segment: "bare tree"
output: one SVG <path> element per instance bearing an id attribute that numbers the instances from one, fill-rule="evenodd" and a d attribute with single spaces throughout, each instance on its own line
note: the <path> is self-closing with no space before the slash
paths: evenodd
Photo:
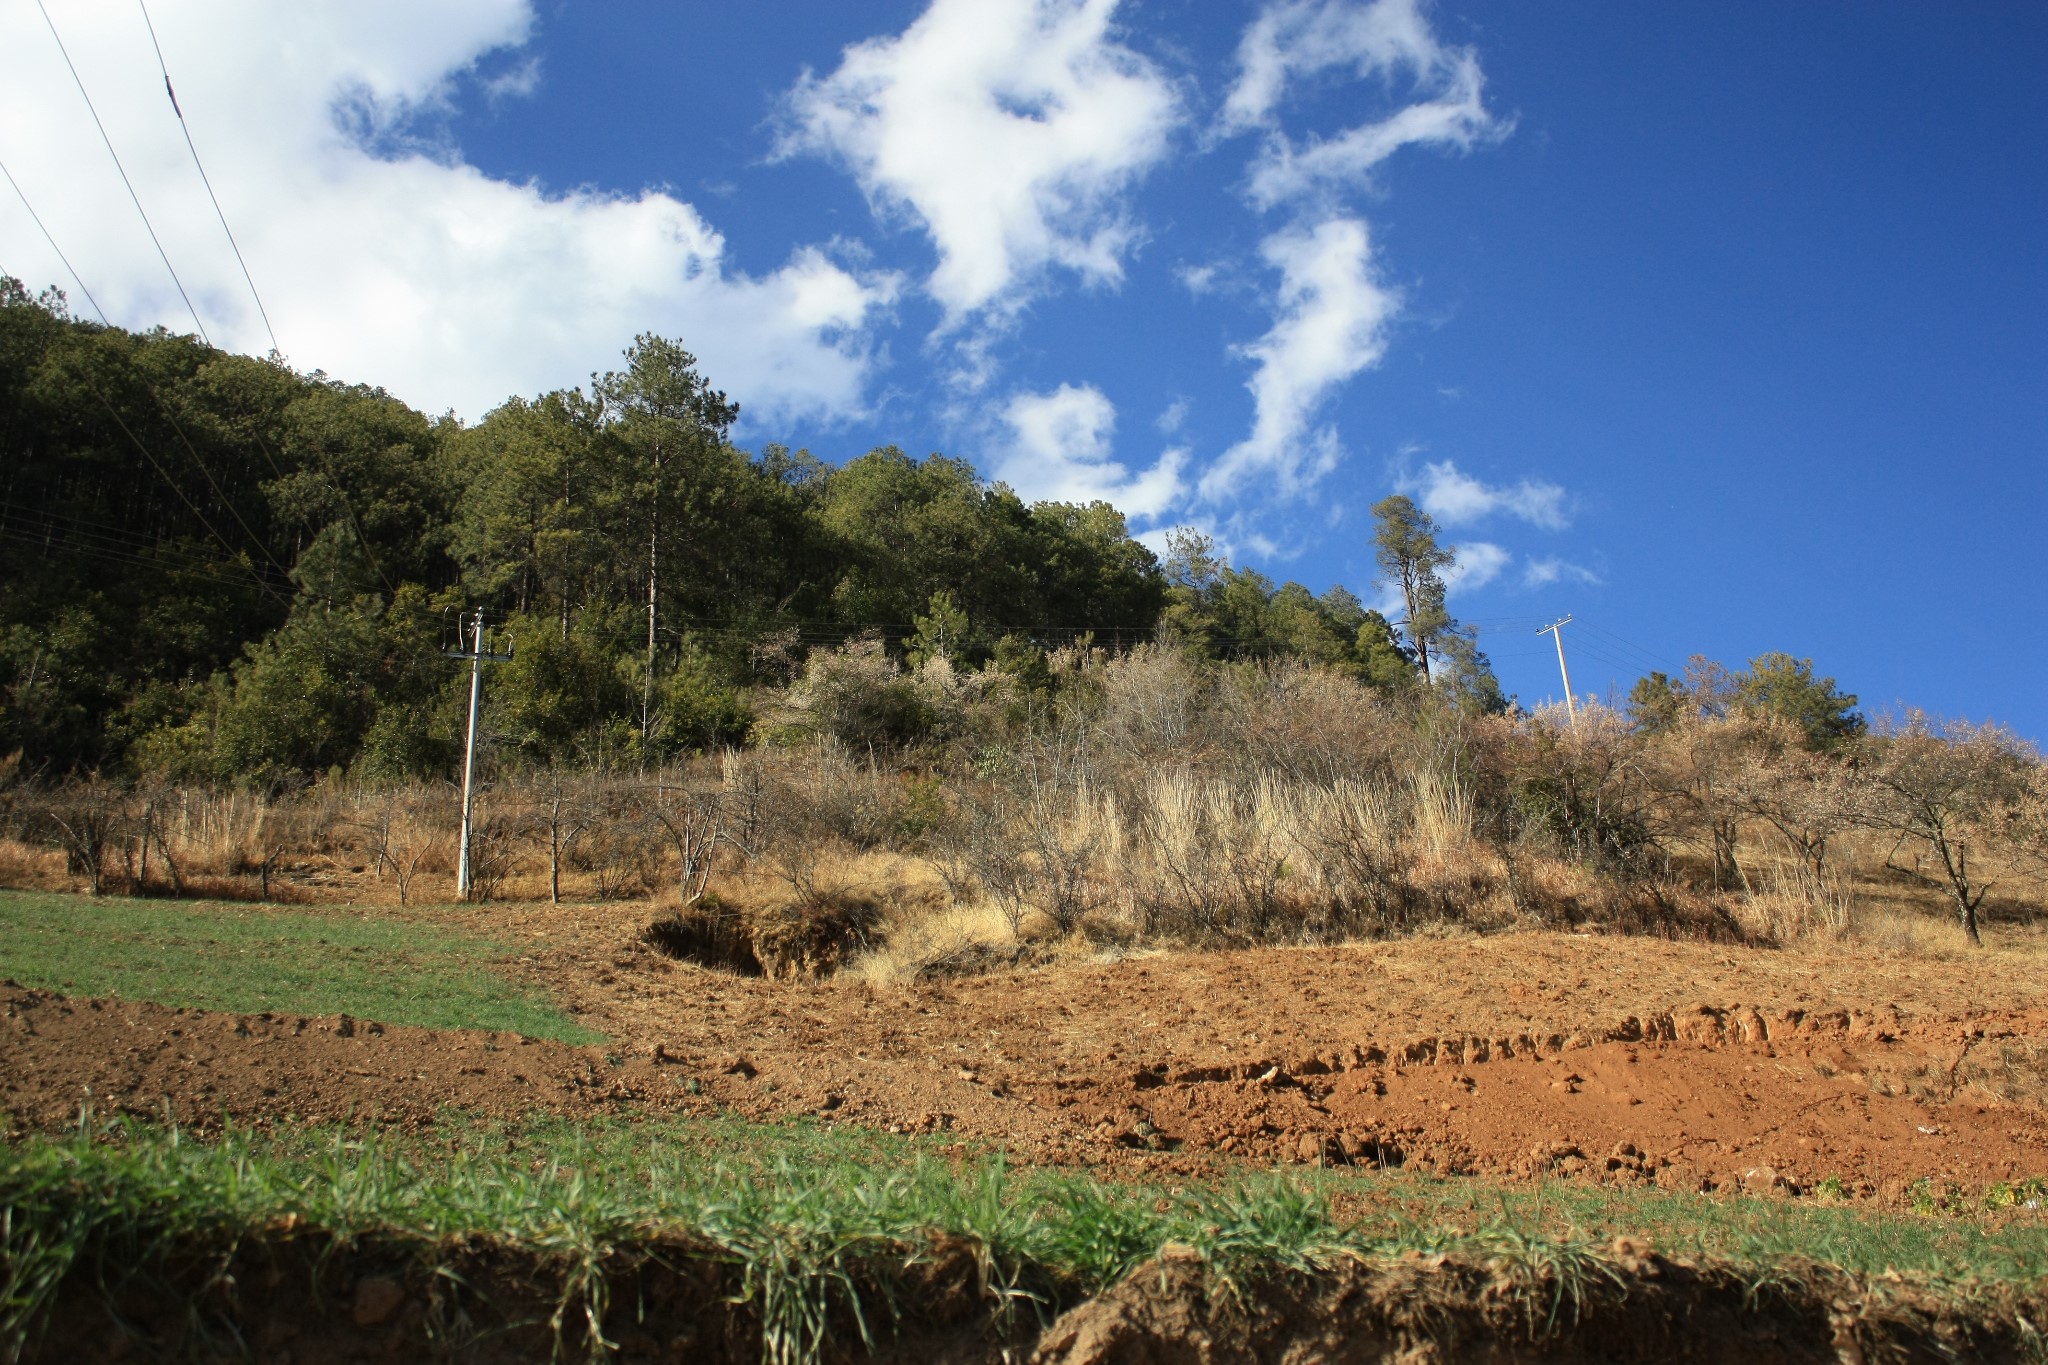
<path id="1" fill-rule="evenodd" d="M 1925 842 L 1939 865 L 1961 927 L 1971 942 L 1980 946 L 1979 909 L 1993 882 L 1985 874 L 1985 852 L 2004 840 L 2021 817 L 2040 761 L 2021 740 L 1994 724 L 1930 720 L 1923 712 L 1911 711 L 1902 724 L 1885 725 L 1864 747 L 1863 771 L 1868 783 L 1862 818 L 1867 826 Z"/>
<path id="2" fill-rule="evenodd" d="M 550 901 L 558 905 L 561 899 L 561 874 L 565 861 L 572 858 L 577 845 L 596 816 L 599 808 L 590 781 L 573 775 L 558 765 L 549 769 L 533 794 L 534 812 L 533 829 L 545 840 L 548 862 Z"/>
<path id="3" fill-rule="evenodd" d="M 1647 756 L 1649 779 L 1660 796 L 1668 832 L 1702 838 L 1709 851 L 1715 890 L 1747 882 L 1736 855 L 1742 822 L 1748 813 L 1741 800 L 1740 779 L 1749 761 L 1756 726 L 1742 717 L 1692 714 L 1683 716 L 1657 732 L 1656 742 Z"/>
<path id="4" fill-rule="evenodd" d="M 1861 811 L 1861 791 L 1854 767 L 1836 755 L 1809 749 L 1802 741 L 1805 733 L 1790 721 L 1772 717 L 1757 729 L 1753 743 L 1733 769 L 1728 784 L 1729 800 L 1744 814 L 1769 824 L 1803 862 L 1815 886 L 1823 879 L 1829 840 L 1857 825 Z"/>

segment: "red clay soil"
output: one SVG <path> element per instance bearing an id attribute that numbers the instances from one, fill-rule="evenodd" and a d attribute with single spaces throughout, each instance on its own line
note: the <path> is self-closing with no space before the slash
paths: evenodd
<path id="1" fill-rule="evenodd" d="M 1923 1177 L 1981 1186 L 2048 1174 L 2048 1007 L 2038 983 L 1984 973 L 1983 960 L 1851 959 L 1639 940 L 1533 935 L 1339 948 L 1158 956 L 881 989 L 842 979 L 806 984 L 741 978 L 669 960 L 637 940 L 634 925 L 543 908 L 494 912 L 495 928 L 537 940 L 511 969 L 546 983 L 578 1018 L 613 1041 L 581 1048 L 477 1032 L 438 1032 L 330 1018 L 230 1015 L 0 988 L 0 1108 L 17 1128 L 53 1129 L 74 1121 L 80 1104 L 194 1123 L 336 1119 L 425 1126 L 446 1106 L 487 1114 L 710 1111 L 819 1120 L 1000 1143 L 1024 1161 L 1193 1173 L 1223 1156 L 1256 1162 L 1378 1163 L 1515 1178 L 1553 1175 L 1689 1189 L 1802 1188 L 1834 1175 L 1851 1191 L 1893 1201 Z"/>

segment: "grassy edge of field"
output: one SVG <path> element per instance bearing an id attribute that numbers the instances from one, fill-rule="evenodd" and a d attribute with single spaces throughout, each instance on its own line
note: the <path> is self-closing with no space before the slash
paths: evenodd
<path id="1" fill-rule="evenodd" d="M 383 1136 L 340 1127 L 271 1133 L 231 1131 L 214 1141 L 121 1119 L 0 1147 L 0 1354 L 17 1354 L 72 1271 L 114 1262 L 130 1271 L 292 1230 L 348 1246 L 371 1240 L 431 1271 L 445 1247 L 485 1242 L 529 1256 L 559 1275 L 562 1317 L 589 1316 L 588 1350 L 603 1333 L 605 1283 L 622 1258 L 680 1238 L 740 1271 L 741 1307 L 759 1317 L 767 1359 L 817 1360 L 838 1323 L 887 1323 L 887 1284 L 928 1255 L 935 1238 L 973 1247 L 995 1316 L 1029 1307 L 1043 1320 L 1165 1253 L 1200 1259 L 1206 1275 L 1235 1291 L 1276 1274 L 1314 1275 L 1350 1262 L 1384 1266 L 1404 1259 L 1474 1273 L 1538 1321 L 1577 1320 L 1582 1305 L 1627 1288 L 1649 1254 L 1736 1275 L 1752 1294 L 1822 1285 L 1827 1293 L 1897 1297 L 2029 1321 L 2014 1305 L 2048 1286 L 2048 1221 L 2022 1204 L 1960 1218 L 1582 1186 L 1513 1187 L 1394 1174 L 1248 1172 L 1214 1182 L 1148 1185 L 1008 1166 L 1001 1153 L 796 1123 L 767 1125 L 724 1119 L 445 1125 L 438 1137 Z"/>
<path id="2" fill-rule="evenodd" d="M 156 900 L 0 891 L 0 974 L 29 988 L 237 1013 L 342 1014 L 398 1025 L 499 1030 L 579 1045 L 603 1039 L 561 1011 L 541 990 L 498 969 L 519 950 L 456 923 L 435 924 L 428 908 L 402 916 L 357 913 L 342 907 L 289 907 L 228 902 Z"/>

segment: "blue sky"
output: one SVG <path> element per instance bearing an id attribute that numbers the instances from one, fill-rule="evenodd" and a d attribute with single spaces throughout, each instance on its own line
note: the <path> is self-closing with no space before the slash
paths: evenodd
<path id="1" fill-rule="evenodd" d="M 376 3 L 274 6 L 255 0 L 156 0 L 150 9 L 193 133 L 290 360 L 474 419 L 502 397 L 580 382 L 643 329 L 681 337 L 743 407 L 742 444 L 782 441 L 837 461 L 881 444 L 964 455 L 1029 496 L 1109 496 L 1147 533 L 1197 524 L 1270 576 L 1371 591 L 1369 504 L 1400 488 L 1435 510 L 1464 561 L 1452 609 L 1477 624 L 1507 688 L 1531 703 L 1558 693 L 1554 652 L 1534 628 L 1564 613 L 1577 691 L 1605 692 L 1698 651 L 1733 662 L 1772 648 L 1810 656 L 1876 712 L 1908 703 L 2048 734 L 2040 611 L 2048 343 L 2048 7 L 1878 4 L 1191 3 L 1181 0 L 949 0 L 904 4 Z M 0 155 L 112 318 L 192 329 L 34 6 L 0 14 L 12 77 L 0 96 Z M 116 0 L 48 0 L 55 20 L 210 335 L 244 351 L 270 345 L 179 139 L 137 9 Z M 0 196 L 0 270 L 72 286 L 17 201 Z"/>

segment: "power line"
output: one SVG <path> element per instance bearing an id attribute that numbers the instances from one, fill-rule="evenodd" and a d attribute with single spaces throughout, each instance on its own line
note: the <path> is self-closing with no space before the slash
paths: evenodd
<path id="1" fill-rule="evenodd" d="M 145 377 L 143 381 L 143 386 L 157 403 L 182 443 L 191 455 L 193 461 L 222 503 L 249 537 L 261 555 L 266 559 L 281 573 L 289 577 L 289 572 L 278 560 L 262 537 L 258 536 L 243 517 L 233 501 L 215 478 L 211 470 L 198 452 L 176 417 L 169 404 L 153 383 Z M 7 179 L 25 208 L 65 267 L 100 317 L 103 324 L 111 328 L 111 324 L 86 285 L 50 232 L 19 185 L 8 172 Z M 260 432 L 256 432 L 256 440 L 274 471 L 282 478 L 282 471 L 276 458 L 269 450 L 267 443 L 263 441 Z M 363 535 L 360 526 L 355 520 L 353 509 L 337 487 L 337 495 L 341 496 L 359 538 Z M 95 386 L 95 395 L 100 397 L 102 404 L 112 411 L 111 406 Z M 374 556 L 370 554 L 366 541 L 364 545 L 366 555 L 369 555 L 373 568 L 377 567 Z M 5 172 L 5 166 L 0 164 L 0 172 Z M 384 576 L 379 568 L 380 579 Z M 159 472 L 162 467 L 158 464 Z M 390 586 L 387 578 L 386 585 Z M 132 440 L 134 434 L 130 433 Z M 211 345 L 210 341 L 206 344 Z"/>
<path id="2" fill-rule="evenodd" d="M 1660 655 L 1610 631 L 1599 627 L 1581 623 L 1583 629 L 1603 639 L 1619 651 L 1634 659 L 1643 666 L 1653 670 L 1665 666 L 1665 661 Z"/>
<path id="3" fill-rule="evenodd" d="M 168 256 L 115 149 L 80 75 L 70 57 L 61 37 L 42 0 L 35 1 L 84 100 L 107 149 L 158 253 L 193 318 L 201 339 L 211 346 L 211 341 L 191 299 Z"/>
<path id="4" fill-rule="evenodd" d="M 145 379 L 144 384 L 191 455 L 194 462 L 211 487 L 263 556 L 282 573 L 288 573 L 263 540 L 253 531 L 200 456 L 167 402 L 153 384 Z M 100 317 L 103 324 L 111 326 L 90 291 L 69 261 L 21 188 L 4 166 L 0 164 L 0 173 L 5 173 L 10 184 L 51 247 Z M 277 469 L 276 460 L 271 458 L 273 469 Z M 101 394 L 103 406 L 107 402 Z"/>
<path id="5" fill-rule="evenodd" d="M 272 326 L 265 306 L 201 161 L 174 89 L 166 63 L 144 0 L 138 0 L 163 76 L 165 87 L 193 161 L 257 306 L 270 339 L 273 354 L 282 355 L 282 349 Z"/>
<path id="6" fill-rule="evenodd" d="M 35 210 L 24 192 L 6 167 L 4 161 L 0 161 L 0 175 L 4 175 L 33 221 L 104 325 L 111 326 L 105 314 L 88 288 Z"/>
<path id="7" fill-rule="evenodd" d="M 263 577 L 252 561 L 247 560 L 210 522 L 156 457 L 121 417 L 88 369 L 81 369 L 79 375 L 109 416 L 185 505 L 202 527 L 218 541 L 227 552 L 231 561 L 245 567 L 259 587 L 280 602 L 288 605 L 288 600 Z M 230 502 L 229 509 L 240 520 L 239 514 Z"/>

